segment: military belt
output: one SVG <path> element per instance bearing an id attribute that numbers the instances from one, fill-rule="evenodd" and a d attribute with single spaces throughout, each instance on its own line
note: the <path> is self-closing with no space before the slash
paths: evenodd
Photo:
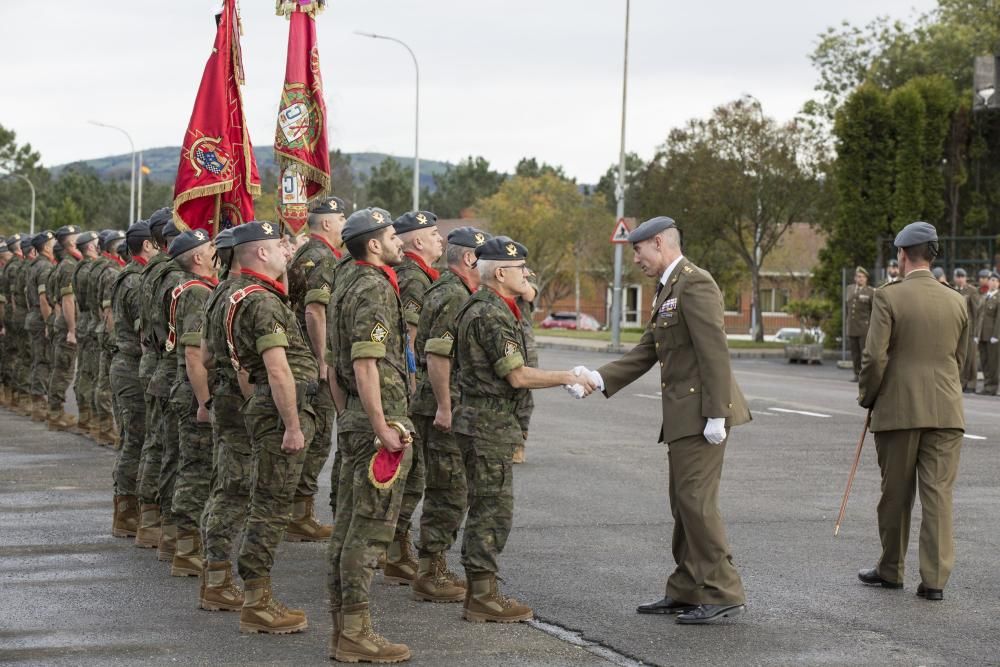
<path id="1" fill-rule="evenodd" d="M 513 399 L 509 399 L 496 397 L 474 396 L 465 395 L 463 394 L 459 400 L 457 405 L 470 407 L 487 409 L 506 412 L 514 410 L 515 402 Z"/>
<path id="2" fill-rule="evenodd" d="M 318 381 L 310 381 L 308 382 L 295 383 L 297 398 L 315 396 L 318 392 Z M 267 384 L 255 384 L 253 390 L 254 395 L 264 397 L 272 397 L 271 385 Z"/>

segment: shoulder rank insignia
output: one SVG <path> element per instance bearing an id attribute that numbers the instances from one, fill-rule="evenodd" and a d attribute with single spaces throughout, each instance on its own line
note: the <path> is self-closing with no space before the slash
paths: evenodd
<path id="1" fill-rule="evenodd" d="M 682 269 L 684 273 L 689 274 L 694 273 L 694 269 L 689 265 L 685 265 Z"/>
<path id="2" fill-rule="evenodd" d="M 309 261 L 304 262 L 304 267 L 309 268 L 311 268 L 315 266 L 315 262 L 311 260 L 307 260 Z"/>
<path id="3" fill-rule="evenodd" d="M 422 307 L 420 303 L 419 303 L 413 299 L 409 299 L 404 306 L 404 310 L 408 312 L 416 313 L 420 312 Z"/>
<path id="4" fill-rule="evenodd" d="M 331 291 L 331 286 L 327 283 L 323 283 L 320 289 L 326 293 L 330 293 Z"/>
<path id="5" fill-rule="evenodd" d="M 514 355 L 519 352 L 519 347 L 517 343 L 509 339 L 505 340 L 504 351 L 504 356 L 509 357 Z"/>
<path id="6" fill-rule="evenodd" d="M 389 334 L 388 329 L 380 323 L 376 323 L 371 332 L 371 342 L 384 343 Z"/>
<path id="7" fill-rule="evenodd" d="M 441 335 L 441 339 L 451 341 L 455 340 L 454 339 L 454 338 L 450 331 L 446 331 Z"/>
<path id="8" fill-rule="evenodd" d="M 274 327 L 273 325 L 272 333 L 277 334 L 282 334 L 286 333 L 286 329 L 279 323 L 275 321 Z"/>

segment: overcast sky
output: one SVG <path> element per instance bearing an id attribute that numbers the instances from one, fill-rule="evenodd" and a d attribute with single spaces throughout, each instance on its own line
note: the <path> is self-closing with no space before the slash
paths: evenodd
<path id="1" fill-rule="evenodd" d="M 400 37 L 415 50 L 421 66 L 421 156 L 455 162 L 468 155 L 484 155 L 497 169 L 510 170 L 523 155 L 560 165 L 583 182 L 595 182 L 618 155 L 625 0 L 332 0 L 317 24 L 329 115 L 329 145 L 347 152 L 374 151 L 412 156 L 414 76 L 411 60 L 401 45 L 355 36 L 354 29 Z M 0 122 L 38 150 L 48 165 L 128 151 L 127 140 L 120 134 L 86 124 L 89 118 L 122 126 L 132 134 L 138 148 L 180 144 L 214 34 L 215 0 L 144 0 L 112 3 L 77 0 L 2 1 L 0 10 Z M 808 60 L 819 32 L 845 19 L 861 24 L 882 13 L 903 19 L 934 7 L 933 0 L 820 0 L 698 1 L 632 0 L 627 149 L 649 158 L 670 129 L 746 92 L 758 97 L 769 115 L 788 120 L 811 95 L 817 77 Z M 283 78 L 288 24 L 273 13 L 273 0 L 241 0 L 247 80 L 243 95 L 252 141 L 259 146 L 273 143 L 277 102 Z"/>

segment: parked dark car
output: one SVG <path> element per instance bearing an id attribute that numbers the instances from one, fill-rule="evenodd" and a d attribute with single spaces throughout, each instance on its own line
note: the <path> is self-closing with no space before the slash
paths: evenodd
<path id="1" fill-rule="evenodd" d="M 576 312 L 552 312 L 542 321 L 540 326 L 544 329 L 560 328 L 573 330 L 577 330 L 578 316 Z M 600 325 L 598 321 L 591 316 L 581 313 L 579 316 L 579 330 L 586 331 L 596 331 L 600 329 Z"/>

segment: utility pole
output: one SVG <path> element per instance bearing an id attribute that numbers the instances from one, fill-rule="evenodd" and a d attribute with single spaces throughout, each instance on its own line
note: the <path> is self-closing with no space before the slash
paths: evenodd
<path id="1" fill-rule="evenodd" d="M 623 219 L 625 214 L 625 148 L 628 54 L 630 7 L 630 0 L 626 0 L 623 79 L 621 117 L 621 130 L 618 179 L 615 190 L 617 202 L 616 215 L 618 220 Z M 614 252 L 614 276 L 611 311 L 611 347 L 615 349 L 619 348 L 621 344 L 622 286 L 622 244 L 616 242 Z"/>

